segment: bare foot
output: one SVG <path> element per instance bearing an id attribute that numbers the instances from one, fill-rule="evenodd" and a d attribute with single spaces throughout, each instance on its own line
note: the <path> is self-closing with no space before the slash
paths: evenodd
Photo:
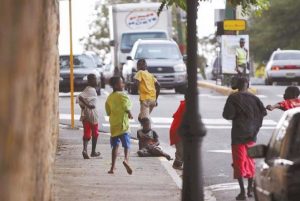
<path id="1" fill-rule="evenodd" d="M 133 171 L 132 170 L 128 163 L 125 161 L 123 161 L 123 165 L 124 165 L 128 174 L 131 175 Z"/>
<path id="2" fill-rule="evenodd" d="M 112 169 L 108 171 L 108 174 L 114 174 L 114 173 L 113 169 Z"/>
<path id="3" fill-rule="evenodd" d="M 82 154 L 84 159 L 90 159 L 86 151 L 83 151 Z"/>

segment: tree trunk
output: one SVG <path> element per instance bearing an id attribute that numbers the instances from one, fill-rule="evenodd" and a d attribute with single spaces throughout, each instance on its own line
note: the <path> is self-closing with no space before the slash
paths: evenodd
<path id="1" fill-rule="evenodd" d="M 1 66 L 0 81 L 1 90 L 0 99 L 0 200 L 7 201 L 47 201 L 51 200 L 51 193 L 50 179 L 56 146 L 56 140 L 58 133 L 58 75 L 59 71 L 57 42 L 59 29 L 58 24 L 58 0 L 2 0 L 0 4 L 0 62 Z"/>

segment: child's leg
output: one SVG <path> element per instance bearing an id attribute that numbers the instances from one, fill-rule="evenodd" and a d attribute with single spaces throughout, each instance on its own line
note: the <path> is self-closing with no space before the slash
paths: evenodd
<path id="1" fill-rule="evenodd" d="M 82 154 L 84 159 L 89 159 L 89 157 L 87 153 L 87 149 L 88 143 L 91 137 L 91 126 L 89 122 L 84 121 L 83 122 L 82 121 L 84 130 L 83 141 L 83 149 Z"/>
<path id="2" fill-rule="evenodd" d="M 160 147 L 156 146 L 149 146 L 149 150 L 152 155 L 155 156 L 162 156 L 166 158 L 168 160 L 172 160 L 171 156 L 164 152 Z"/>
<path id="3" fill-rule="evenodd" d="M 115 173 L 114 172 L 116 160 L 117 159 L 118 149 L 119 145 L 117 145 L 113 147 L 112 152 L 112 161 L 111 168 L 108 173 L 111 174 Z"/>
<path id="4" fill-rule="evenodd" d="M 95 157 L 100 156 L 100 152 L 96 152 L 96 148 L 98 136 L 98 124 L 94 124 L 93 126 L 92 124 L 92 146 L 91 157 Z"/>
<path id="5" fill-rule="evenodd" d="M 126 133 L 121 136 L 120 135 L 120 139 L 122 143 L 122 145 L 124 149 L 124 153 L 125 157 L 123 163 L 123 164 L 125 167 L 127 171 L 127 173 L 131 175 L 132 174 L 132 170 L 129 164 L 129 157 L 130 141 L 130 137 L 128 133 Z"/>

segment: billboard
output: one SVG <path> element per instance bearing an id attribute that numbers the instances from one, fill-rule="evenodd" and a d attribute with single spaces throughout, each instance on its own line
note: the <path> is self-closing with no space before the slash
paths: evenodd
<path id="1" fill-rule="evenodd" d="M 249 36 L 247 35 L 222 35 L 221 38 L 221 51 L 222 69 L 222 73 L 225 74 L 236 74 L 237 72 L 235 71 L 236 63 L 236 50 L 239 46 L 239 42 L 240 38 L 244 38 L 245 40 L 245 48 L 248 49 L 248 53 L 249 51 Z M 249 59 L 249 54 L 248 57 Z"/>

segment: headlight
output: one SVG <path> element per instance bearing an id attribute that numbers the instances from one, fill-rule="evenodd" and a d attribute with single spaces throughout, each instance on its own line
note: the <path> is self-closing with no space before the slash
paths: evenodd
<path id="1" fill-rule="evenodd" d="M 83 79 L 85 81 L 87 81 L 87 76 L 84 76 Z"/>
<path id="2" fill-rule="evenodd" d="M 183 64 L 178 64 L 180 65 L 175 65 L 174 68 L 175 72 L 185 72 L 186 70 L 186 66 Z"/>

